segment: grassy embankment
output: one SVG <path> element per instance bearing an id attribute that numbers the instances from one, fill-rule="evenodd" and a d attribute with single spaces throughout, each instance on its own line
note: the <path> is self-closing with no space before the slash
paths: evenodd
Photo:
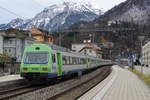
<path id="1" fill-rule="evenodd" d="M 133 70 L 130 68 L 129 68 L 128 69 L 137 75 L 138 75 L 138 77 L 144 81 L 144 82 L 150 86 L 150 75 L 142 74 L 144 75 L 140 74 L 142 73 L 135 69 Z"/>

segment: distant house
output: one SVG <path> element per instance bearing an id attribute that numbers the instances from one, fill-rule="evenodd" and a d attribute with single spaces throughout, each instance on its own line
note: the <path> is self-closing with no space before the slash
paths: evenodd
<path id="1" fill-rule="evenodd" d="M 116 21 L 108 21 L 107 24 L 109 26 L 113 25 L 111 24 L 116 24 Z"/>
<path id="2" fill-rule="evenodd" d="M 110 26 L 114 24 L 120 24 L 122 23 L 118 20 L 114 21 L 116 20 L 111 20 L 107 22 L 107 25 Z"/>
<path id="3" fill-rule="evenodd" d="M 49 32 L 39 29 L 35 27 L 32 27 L 30 30 L 32 34 L 32 37 L 35 38 L 34 44 L 35 43 L 46 43 L 53 44 L 53 40 L 54 42 L 53 38 L 49 33 Z"/>
<path id="4" fill-rule="evenodd" d="M 84 43 L 75 43 L 73 44 L 72 45 L 72 51 L 77 52 L 78 52 L 88 44 Z"/>
<path id="5" fill-rule="evenodd" d="M 12 57 L 17 60 L 15 61 L 17 62 L 21 62 L 21 59 L 25 48 L 30 45 L 34 43 L 34 40 L 30 35 L 29 31 L 21 31 L 14 29 L 9 29 L 5 31 L 0 31 L 0 53 L 8 52 L 11 56 Z"/>
<path id="6" fill-rule="evenodd" d="M 76 44 L 72 44 L 72 49 L 73 51 L 83 53 L 87 55 L 99 58 L 102 58 L 102 53 L 101 48 L 96 45 L 97 44 L 89 43 L 78 43 L 80 44 L 74 43 Z"/>

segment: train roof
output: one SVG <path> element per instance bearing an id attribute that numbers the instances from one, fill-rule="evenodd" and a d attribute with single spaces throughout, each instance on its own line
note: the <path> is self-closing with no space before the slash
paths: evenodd
<path id="1" fill-rule="evenodd" d="M 82 56 L 82 57 L 85 56 L 83 57 L 88 56 L 88 58 L 97 59 L 99 58 L 95 57 L 83 54 L 83 53 L 74 52 L 67 48 L 62 47 L 52 44 L 32 44 L 35 45 L 44 46 L 44 45 L 49 47 L 53 50 L 51 51 L 57 52 L 55 51 L 59 51 L 65 54 L 71 55 Z M 103 60 L 102 58 L 101 60 Z M 32 45 L 31 44 L 31 46 L 32 46 Z"/>

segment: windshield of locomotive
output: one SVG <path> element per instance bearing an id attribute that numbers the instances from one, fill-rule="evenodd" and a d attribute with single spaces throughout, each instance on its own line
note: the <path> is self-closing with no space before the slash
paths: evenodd
<path id="1" fill-rule="evenodd" d="M 24 57 L 24 63 L 27 64 L 44 64 L 48 63 L 48 60 L 49 56 L 48 52 L 27 52 Z"/>

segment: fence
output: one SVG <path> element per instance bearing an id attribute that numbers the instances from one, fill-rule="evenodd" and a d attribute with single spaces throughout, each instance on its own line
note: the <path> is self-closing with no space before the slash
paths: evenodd
<path id="1" fill-rule="evenodd" d="M 20 72 L 20 65 L 21 63 L 20 62 L 8 63 L 10 62 L 6 63 L 4 67 L 1 65 L 0 68 L 0 76 L 7 74 L 16 74 Z"/>

